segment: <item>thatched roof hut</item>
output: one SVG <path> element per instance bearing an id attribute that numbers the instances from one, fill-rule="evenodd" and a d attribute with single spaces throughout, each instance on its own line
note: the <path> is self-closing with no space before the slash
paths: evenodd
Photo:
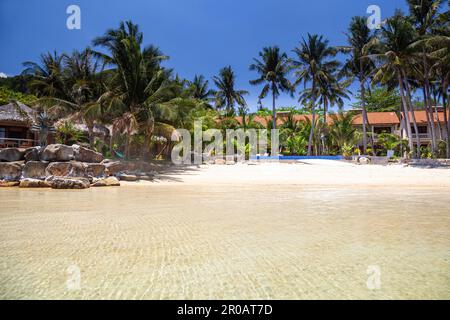
<path id="1" fill-rule="evenodd" d="M 22 103 L 18 102 L 12 102 L 6 105 L 0 106 L 0 123 L 7 123 L 16 125 L 27 126 L 31 126 L 35 121 L 35 111 L 29 107 Z"/>

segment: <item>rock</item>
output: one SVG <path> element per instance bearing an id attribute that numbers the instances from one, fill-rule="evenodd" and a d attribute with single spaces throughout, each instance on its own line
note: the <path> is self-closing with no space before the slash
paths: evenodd
<path id="1" fill-rule="evenodd" d="M 40 156 L 41 160 L 46 161 L 69 161 L 74 159 L 74 151 L 72 147 L 66 145 L 58 144 L 51 144 L 53 145 L 48 145 L 42 152 Z"/>
<path id="2" fill-rule="evenodd" d="M 3 187 L 15 187 L 19 185 L 19 181 L 10 181 L 0 180 L 0 188 Z"/>
<path id="3" fill-rule="evenodd" d="M 105 165 L 97 163 L 87 163 L 89 164 L 85 164 L 86 168 L 86 174 L 90 176 L 98 178 L 100 177 L 104 177 L 105 175 Z"/>
<path id="4" fill-rule="evenodd" d="M 79 178 L 59 177 L 53 177 L 51 183 L 52 188 L 55 189 L 85 189 L 90 187 L 90 183 L 88 179 L 84 178 Z"/>
<path id="5" fill-rule="evenodd" d="M 48 182 L 44 180 L 34 179 L 29 178 L 25 178 L 20 181 L 20 183 L 19 187 L 22 188 L 49 188 L 52 186 L 51 183 Z"/>
<path id="6" fill-rule="evenodd" d="M 25 165 L 23 169 L 22 176 L 25 178 L 39 179 L 43 179 L 47 176 L 46 171 L 47 165 L 48 167 L 48 162 L 34 161 L 30 161 L 25 164 Z"/>
<path id="7" fill-rule="evenodd" d="M 360 157 L 358 160 L 359 163 L 362 164 L 370 164 L 371 160 L 369 158 L 365 157 Z"/>
<path id="8" fill-rule="evenodd" d="M 120 181 L 115 177 L 107 177 L 109 178 L 100 179 L 92 184 L 91 186 L 94 187 L 99 187 L 116 186 L 120 186 Z"/>
<path id="9" fill-rule="evenodd" d="M 25 152 L 16 148 L 6 148 L 1 150 L 0 151 L 0 161 L 13 162 L 23 160 Z"/>
<path id="10" fill-rule="evenodd" d="M 125 170 L 125 166 L 120 162 L 116 161 L 117 162 L 103 162 L 102 164 L 106 165 L 105 166 L 105 174 L 108 176 L 112 176 L 116 175 L 121 172 Z"/>
<path id="11" fill-rule="evenodd" d="M 25 162 L 34 161 L 39 161 L 40 159 L 40 147 L 36 147 L 32 148 L 29 148 L 25 150 L 25 152 L 24 156 Z"/>
<path id="12" fill-rule="evenodd" d="M 14 181 L 18 181 L 22 175 L 22 166 L 20 163 L 16 162 L 0 162 L 0 180 Z"/>
<path id="13" fill-rule="evenodd" d="M 103 160 L 103 156 L 102 154 L 78 145 L 73 145 L 72 147 L 74 152 L 74 156 L 76 161 L 84 162 L 89 163 L 101 163 Z"/>
<path id="14" fill-rule="evenodd" d="M 122 181 L 127 181 L 131 182 L 136 181 L 139 179 L 136 175 L 133 175 L 121 173 L 122 174 L 117 175 L 117 178 Z"/>
<path id="15" fill-rule="evenodd" d="M 72 164 L 68 162 L 52 162 L 47 166 L 46 171 L 46 176 L 56 176 L 61 177 L 68 176 L 72 167 Z"/>
<path id="16" fill-rule="evenodd" d="M 80 162 L 72 161 L 70 163 L 71 167 L 68 176 L 73 177 L 87 177 L 86 170 L 86 164 Z"/>

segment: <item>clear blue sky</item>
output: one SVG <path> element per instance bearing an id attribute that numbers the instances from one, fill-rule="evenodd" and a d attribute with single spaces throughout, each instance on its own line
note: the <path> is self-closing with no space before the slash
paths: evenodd
<path id="1" fill-rule="evenodd" d="M 237 87 L 250 91 L 247 101 L 253 111 L 255 108 L 260 88 L 250 86 L 248 81 L 257 77 L 247 68 L 263 46 L 278 45 L 291 56 L 291 51 L 308 32 L 322 34 L 327 37 L 332 45 L 345 44 L 345 32 L 352 16 L 366 14 L 367 7 L 373 3 L 381 7 L 383 19 L 391 15 L 397 7 L 407 12 L 406 0 L 142 0 L 0 0 L 0 37 L 2 45 L 0 52 L 0 73 L 15 75 L 23 71 L 22 63 L 29 60 L 36 61 L 41 53 L 48 51 L 69 52 L 75 49 L 81 49 L 91 44 L 93 38 L 104 33 L 108 28 L 117 27 L 120 20 L 130 19 L 139 25 L 144 33 L 144 44 L 156 44 L 171 58 L 165 65 L 172 68 L 183 77 L 190 79 L 196 74 L 203 74 L 209 79 L 226 65 L 231 65 L 237 74 Z M 66 25 L 66 7 L 74 3 L 81 7 L 81 30 L 67 30 Z M 288 96 L 281 96 L 277 104 L 283 106 L 296 104 L 296 99 L 292 99 Z M 270 100 L 263 102 L 265 106 L 270 106 Z"/>

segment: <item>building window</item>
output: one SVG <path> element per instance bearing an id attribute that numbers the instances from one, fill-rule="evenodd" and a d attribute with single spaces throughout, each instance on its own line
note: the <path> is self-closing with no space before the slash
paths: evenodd
<path id="1" fill-rule="evenodd" d="M 375 134 L 390 133 L 392 132 L 391 127 L 374 127 L 374 132 Z"/>
<path id="2" fill-rule="evenodd" d="M 422 134 L 427 134 L 428 132 L 428 127 L 426 126 L 419 126 L 418 129 L 419 133 Z"/>
<path id="3" fill-rule="evenodd" d="M 0 140 L 6 138 L 6 129 L 4 128 L 0 128 Z"/>

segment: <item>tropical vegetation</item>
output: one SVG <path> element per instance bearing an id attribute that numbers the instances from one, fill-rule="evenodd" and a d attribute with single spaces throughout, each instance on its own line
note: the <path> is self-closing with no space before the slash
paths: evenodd
<path id="1" fill-rule="evenodd" d="M 13 100 L 33 105 L 59 122 L 59 140 L 66 142 L 80 142 L 94 147 L 100 138 L 108 148 L 102 150 L 112 156 L 148 159 L 169 155 L 172 134 L 176 128 L 193 129 L 193 120 L 203 120 L 203 129 L 263 128 L 268 129 L 280 128 L 280 152 L 289 155 L 351 154 L 359 152 L 377 154 L 392 148 L 399 156 L 426 157 L 450 156 L 450 101 L 448 94 L 450 75 L 450 16 L 447 4 L 441 0 L 407 0 L 409 11 L 406 15 L 399 11 L 383 22 L 379 30 L 370 30 L 364 17 L 352 17 L 346 35 L 346 43 L 331 45 L 324 35 L 307 34 L 289 54 L 283 51 L 276 45 L 264 47 L 248 67 L 256 76 L 249 84 L 260 89 L 257 111 L 247 104 L 248 91 L 238 86 L 238 76 L 231 66 L 225 66 L 211 80 L 202 75 L 196 75 L 191 79 L 184 79 L 163 64 L 170 58 L 154 45 L 144 45 L 144 36 L 138 25 L 130 21 L 123 22 L 93 40 L 91 46 L 81 51 L 59 54 L 55 52 L 43 53 L 39 62 L 24 62 L 24 72 L 19 76 L 0 80 L 0 104 Z M 397 113 L 406 132 L 406 137 L 383 135 L 378 146 L 385 150 L 377 150 L 369 131 L 367 112 L 388 111 Z M 425 151 L 419 140 L 419 129 L 414 110 L 425 110 L 432 140 Z M 277 100 L 282 93 L 296 96 L 299 106 L 277 107 Z M 344 110 L 344 103 L 351 95 L 356 98 L 353 108 L 355 112 Z M 443 107 L 444 123 L 435 122 L 438 104 Z M 99 127 L 107 128 L 109 135 L 100 137 L 95 134 Z M 362 117 L 362 125 L 359 129 L 353 125 L 354 119 L 360 113 Z M 72 125 L 77 122 L 84 124 L 87 132 L 83 134 Z M 266 96 L 272 99 L 268 109 L 261 102 Z M 351 92 L 352 84 L 356 84 L 357 92 Z"/>

